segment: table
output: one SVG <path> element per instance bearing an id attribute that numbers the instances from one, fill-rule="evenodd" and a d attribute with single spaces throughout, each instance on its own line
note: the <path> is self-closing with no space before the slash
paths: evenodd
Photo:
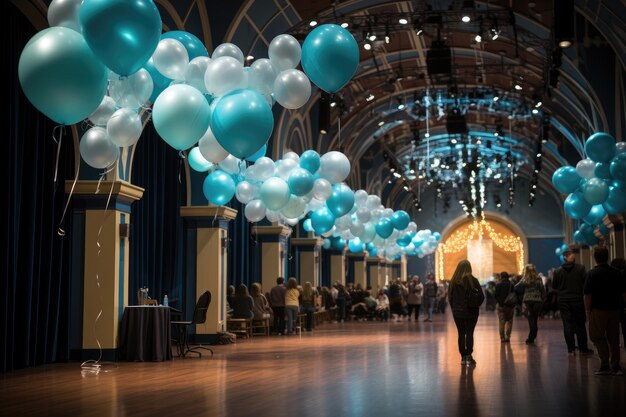
<path id="1" fill-rule="evenodd" d="M 119 353 L 120 359 L 130 361 L 162 361 L 172 359 L 171 349 L 170 324 L 170 308 L 161 306 L 129 306 L 125 308 L 124 313 L 119 330 Z"/>

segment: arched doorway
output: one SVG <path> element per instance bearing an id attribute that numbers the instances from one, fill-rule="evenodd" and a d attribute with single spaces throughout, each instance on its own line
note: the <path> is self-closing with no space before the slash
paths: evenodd
<path id="1" fill-rule="evenodd" d="M 472 263 L 474 275 L 484 284 L 495 274 L 505 270 L 511 274 L 520 274 L 527 261 L 528 254 L 526 237 L 519 227 L 504 216 L 493 213 L 485 213 L 484 219 L 469 219 L 465 217 L 459 217 L 448 225 L 443 231 L 436 255 L 436 273 L 438 279 L 450 279 L 459 261 L 467 258 Z"/>

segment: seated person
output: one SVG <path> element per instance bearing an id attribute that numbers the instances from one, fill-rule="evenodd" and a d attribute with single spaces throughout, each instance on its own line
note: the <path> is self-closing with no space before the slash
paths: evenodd
<path id="1" fill-rule="evenodd" d="M 266 298 L 263 294 L 261 290 L 261 285 L 258 283 L 253 283 L 250 291 L 253 301 L 253 306 L 254 320 L 260 320 L 266 318 L 270 318 L 272 311 Z"/>
<path id="2" fill-rule="evenodd" d="M 240 284 L 237 288 L 235 294 L 233 298 L 233 305 L 232 303 L 233 313 L 232 318 L 239 319 L 253 319 L 254 315 L 253 310 L 254 303 L 252 297 L 249 295 L 247 287 L 245 284 Z"/>

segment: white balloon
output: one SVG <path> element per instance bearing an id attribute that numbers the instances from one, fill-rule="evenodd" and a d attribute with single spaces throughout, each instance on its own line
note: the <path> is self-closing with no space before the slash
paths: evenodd
<path id="1" fill-rule="evenodd" d="M 203 56 L 199 56 L 191 60 L 188 65 L 186 69 L 184 78 L 186 83 L 194 87 L 200 91 L 204 94 L 208 94 L 205 83 L 204 78 L 207 68 L 212 59 Z"/>
<path id="2" fill-rule="evenodd" d="M 328 180 L 321 178 L 315 179 L 314 186 L 312 192 L 313 197 L 318 200 L 324 202 L 331 196 L 332 192 L 332 186 Z"/>
<path id="3" fill-rule="evenodd" d="M 237 46 L 231 43 L 224 43 L 217 46 L 212 55 L 212 59 L 216 59 L 220 57 L 231 57 L 235 59 L 243 65 L 244 63 L 244 57 L 241 49 Z"/>
<path id="4" fill-rule="evenodd" d="M 327 232 L 320 234 L 325 237 L 329 237 L 334 235 L 336 231 L 336 227 L 334 225 L 333 228 Z"/>
<path id="5" fill-rule="evenodd" d="M 65 27 L 73 30 L 82 33 L 81 27 L 79 21 L 78 15 L 80 6 L 83 0 L 53 0 L 48 7 L 47 17 L 50 27 L 59 26 Z"/>
<path id="6" fill-rule="evenodd" d="M 371 217 L 370 221 L 374 222 L 378 222 L 378 221 L 382 216 L 382 210 L 377 208 L 377 209 L 371 211 Z"/>
<path id="7" fill-rule="evenodd" d="M 295 162 L 299 164 L 300 162 L 300 158 L 298 154 L 292 151 L 288 152 L 283 155 L 283 160 L 287 159 L 291 159 L 295 161 Z"/>
<path id="8" fill-rule="evenodd" d="M 576 166 L 576 170 L 578 174 L 581 178 L 591 178 L 595 175 L 594 171 L 596 163 L 590 159 L 584 159 L 579 161 Z"/>
<path id="9" fill-rule="evenodd" d="M 365 207 L 368 195 L 366 191 L 361 189 L 359 190 L 358 190 L 354 193 L 355 197 L 355 206 L 361 207 Z"/>
<path id="10" fill-rule="evenodd" d="M 256 179 L 260 181 L 264 181 L 273 176 L 276 167 L 274 161 L 270 158 L 265 156 L 260 158 L 255 162 L 253 166 L 255 170 L 255 175 Z"/>
<path id="11" fill-rule="evenodd" d="M 225 172 L 231 174 L 238 174 L 240 171 L 240 164 L 241 160 L 229 154 L 227 157 L 218 164 L 219 168 Z"/>
<path id="12" fill-rule="evenodd" d="M 303 215 L 305 210 L 306 204 L 302 198 L 297 196 L 291 195 L 287 204 L 281 209 L 281 213 L 288 219 L 298 218 L 298 217 Z"/>
<path id="13" fill-rule="evenodd" d="M 153 92 L 154 84 L 151 76 L 146 69 L 142 68 L 133 74 L 126 77 L 113 77 L 109 82 L 109 94 L 115 101 L 117 106 L 127 108 L 136 109 L 143 106 L 149 99 Z"/>
<path id="14" fill-rule="evenodd" d="M 350 172 L 350 163 L 347 157 L 343 153 L 336 151 L 332 151 L 322 155 L 320 162 L 320 169 L 319 176 L 326 179 L 333 184 L 344 181 L 348 176 Z"/>
<path id="15" fill-rule="evenodd" d="M 353 220 L 351 225 L 350 228 L 350 232 L 355 236 L 360 238 L 363 234 L 365 229 L 364 224 L 359 221 L 360 220 Z"/>
<path id="16" fill-rule="evenodd" d="M 230 56 L 222 56 L 216 59 L 215 55 L 207 67 L 204 80 L 207 92 L 212 95 L 218 97 L 235 90 L 245 88 L 248 82 L 247 77 L 244 71 L 242 63 Z"/>
<path id="17" fill-rule="evenodd" d="M 317 210 L 323 207 L 325 203 L 322 201 L 316 198 L 312 198 L 310 202 L 307 205 L 307 210 L 312 212 Z"/>
<path id="18" fill-rule="evenodd" d="M 279 71 L 296 68 L 300 62 L 301 56 L 301 47 L 298 41 L 292 35 L 283 34 L 274 38 L 271 42 L 268 48 L 268 53 L 270 60 L 275 68 Z"/>
<path id="19" fill-rule="evenodd" d="M 229 156 L 229 153 L 221 147 L 214 135 L 209 127 L 205 133 L 199 141 L 198 146 L 203 157 L 208 161 L 216 164 L 222 161 Z"/>
<path id="20" fill-rule="evenodd" d="M 273 88 L 275 100 L 284 107 L 288 109 L 297 109 L 303 106 L 309 100 L 311 93 L 311 84 L 307 76 L 302 72 L 296 69 L 289 69 L 280 73 L 275 79 Z"/>
<path id="21" fill-rule="evenodd" d="M 245 207 L 244 213 L 247 220 L 251 222 L 258 222 L 262 220 L 266 215 L 266 209 L 261 200 L 256 199 L 249 202 Z"/>
<path id="22" fill-rule="evenodd" d="M 115 104 L 115 100 L 108 96 L 104 96 L 103 100 L 96 110 L 89 116 L 88 115 L 88 120 L 92 122 L 95 126 L 105 126 L 110 118 L 116 110 Z"/>
<path id="23" fill-rule="evenodd" d="M 139 116 L 134 110 L 123 108 L 118 110 L 112 115 L 107 124 L 107 132 L 111 141 L 118 146 L 123 147 L 131 146 L 137 143 L 140 137 L 142 130 L 142 124 Z"/>
<path id="24" fill-rule="evenodd" d="M 152 56 L 153 62 L 157 70 L 163 75 L 168 78 L 175 79 L 184 79 L 186 69 L 189 63 L 189 58 L 187 50 L 181 42 L 175 39 L 163 39 L 158 43 L 157 47 Z"/>
<path id="25" fill-rule="evenodd" d="M 370 195 L 367 197 L 366 204 L 366 208 L 371 211 L 376 210 L 380 206 L 381 200 L 379 196 L 374 195 Z"/>
<path id="26" fill-rule="evenodd" d="M 267 209 L 266 212 L 266 218 L 271 222 L 276 222 L 280 220 L 281 216 L 281 214 L 277 211 Z"/>
<path id="27" fill-rule="evenodd" d="M 285 222 L 290 226 L 294 226 L 298 224 L 299 223 L 299 219 L 297 218 L 285 218 Z"/>
<path id="28" fill-rule="evenodd" d="M 356 215 L 359 221 L 363 223 L 367 223 L 371 218 L 371 214 L 369 210 L 365 207 L 362 207 L 357 210 Z"/>
<path id="29" fill-rule="evenodd" d="M 416 232 L 417 230 L 417 226 L 415 222 L 411 221 L 408 226 L 406 230 L 408 232 Z"/>
<path id="30" fill-rule="evenodd" d="M 238 201 L 243 204 L 247 204 L 255 198 L 255 188 L 248 181 L 242 181 L 236 185 L 236 193 L 235 195 Z"/>
<path id="31" fill-rule="evenodd" d="M 108 167 L 115 163 L 119 155 L 119 147 L 114 144 L 109 138 L 106 130 L 101 127 L 94 127 L 85 132 L 80 141 L 80 153 L 84 161 L 89 165 L 100 170 Z"/>
<path id="32" fill-rule="evenodd" d="M 284 159 L 279 161 L 276 165 L 275 175 L 276 175 L 283 179 L 283 180 L 287 181 L 293 169 L 298 168 L 299 164 L 292 159 Z"/>
<path id="33" fill-rule="evenodd" d="M 393 209 L 387 208 L 383 210 L 382 216 L 389 219 L 393 216 L 394 211 L 392 210 Z M 395 229 L 394 230 L 395 232 Z"/>
<path id="34" fill-rule="evenodd" d="M 263 58 L 256 61 L 250 66 L 250 70 L 248 76 L 249 87 L 259 92 L 265 96 L 269 96 L 271 102 L 271 96 L 274 86 L 274 82 L 279 72 L 274 68 L 269 59 Z"/>

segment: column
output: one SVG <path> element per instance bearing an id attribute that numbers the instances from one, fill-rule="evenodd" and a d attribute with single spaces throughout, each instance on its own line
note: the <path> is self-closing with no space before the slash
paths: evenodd
<path id="1" fill-rule="evenodd" d="M 365 290 L 367 286 L 366 275 L 366 262 L 367 252 L 362 252 L 360 253 L 347 253 L 346 256 L 348 264 L 348 268 L 347 281 L 354 283 L 354 285 L 360 284 L 363 290 Z"/>
<path id="2" fill-rule="evenodd" d="M 381 258 L 377 257 L 366 257 L 366 284 L 372 286 L 372 292 L 374 296 L 378 293 L 378 290 L 384 287 L 384 278 L 383 271 L 380 265 L 381 263 Z"/>
<path id="3" fill-rule="evenodd" d="M 334 250 L 330 250 L 330 281 L 332 286 L 336 282 L 338 282 L 345 286 L 346 282 L 346 276 L 345 259 L 344 250 L 338 251 Z"/>
<path id="4" fill-rule="evenodd" d="M 118 343 L 118 328 L 125 308 L 129 303 L 128 289 L 129 285 L 129 235 L 131 204 L 142 197 L 144 189 L 123 181 L 78 181 L 73 192 L 73 228 L 70 242 L 72 249 L 71 286 L 72 300 L 70 314 L 71 325 L 70 346 L 72 359 L 94 358 L 99 352 L 98 341 L 103 351 L 103 360 L 115 360 Z M 66 181 L 65 190 L 69 194 L 74 181 Z"/>
<path id="5" fill-rule="evenodd" d="M 184 315 L 185 319 L 191 318 L 197 300 L 202 293 L 207 290 L 211 292 L 211 302 L 208 309 L 206 323 L 195 326 L 195 334 L 189 336 L 194 342 L 205 343 L 215 340 L 217 332 L 225 330 L 226 321 L 226 303 L 228 247 L 228 222 L 236 218 L 237 210 L 222 206 L 185 206 L 180 208 L 180 213 L 186 225 L 186 234 L 185 239 L 187 262 L 187 275 L 185 281 L 186 285 L 184 295 Z"/>
<path id="6" fill-rule="evenodd" d="M 581 244 L 574 248 L 573 250 L 576 256 L 576 260 L 581 264 L 588 270 L 592 268 L 593 264 L 591 258 L 591 254 L 589 246 L 585 244 Z"/>
<path id="7" fill-rule="evenodd" d="M 610 228 L 609 236 L 610 242 L 609 248 L 610 252 L 610 259 L 619 258 L 626 258 L 626 238 L 623 217 L 620 215 L 615 216 L 611 214 L 605 221 L 605 225 Z"/>
<path id="8" fill-rule="evenodd" d="M 252 234 L 255 235 L 260 245 L 261 255 L 261 272 L 260 270 L 262 291 L 266 292 L 276 285 L 276 279 L 279 277 L 285 277 L 285 285 L 288 281 L 285 252 L 285 246 L 291 233 L 291 228 L 283 225 L 265 226 L 255 226 L 252 229 Z"/>
<path id="9" fill-rule="evenodd" d="M 323 243 L 323 239 L 315 237 L 307 238 L 291 238 L 291 247 L 292 255 L 295 260 L 295 271 L 300 283 L 302 284 L 308 281 L 315 287 L 321 285 L 320 275 L 321 267 L 321 248 Z"/>
<path id="10" fill-rule="evenodd" d="M 402 281 L 405 282 L 408 280 L 408 276 L 407 259 L 406 255 L 402 255 L 400 261 L 400 266 L 399 264 L 400 272 L 400 276 Z"/>
<path id="11" fill-rule="evenodd" d="M 390 279 L 389 269 L 388 267 L 387 260 L 383 258 L 380 258 L 380 272 L 381 284 L 383 287 L 389 283 Z"/>

